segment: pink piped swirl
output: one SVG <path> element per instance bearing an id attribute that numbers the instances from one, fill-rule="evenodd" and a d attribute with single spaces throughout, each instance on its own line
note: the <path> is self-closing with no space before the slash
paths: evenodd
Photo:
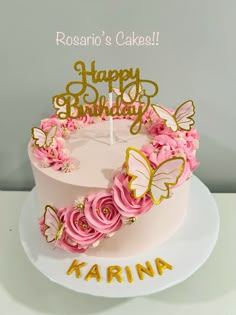
<path id="1" fill-rule="evenodd" d="M 35 157 L 38 161 L 41 166 L 44 167 L 50 167 L 50 166 L 55 170 L 62 170 L 63 168 L 66 164 L 71 164 L 72 166 L 72 160 L 69 156 L 69 152 L 68 151 L 65 147 L 65 141 L 64 139 L 60 137 L 56 137 L 53 143 L 50 147 L 46 148 L 41 147 L 43 148 L 34 147 L 33 149 L 33 153 Z"/>
<path id="2" fill-rule="evenodd" d="M 38 221 L 40 229 L 41 234 L 44 235 L 45 229 L 46 225 L 45 227 L 44 218 L 44 216 L 41 216 Z"/>
<path id="3" fill-rule="evenodd" d="M 86 218 L 89 225 L 99 232 L 107 234 L 116 231 L 120 228 L 122 224 L 121 215 L 115 206 L 113 202 L 113 198 L 111 192 L 103 191 L 96 194 L 92 194 L 88 195 L 85 203 L 84 212 Z"/>
<path id="4" fill-rule="evenodd" d="M 196 158 L 196 151 L 199 145 L 199 135 L 194 127 L 189 131 L 177 130 L 179 131 L 174 132 L 169 128 L 165 127 L 163 123 L 158 119 L 148 127 L 148 131 L 153 137 L 152 142 L 144 146 L 141 150 L 148 158 L 151 164 L 155 168 L 162 162 L 168 159 L 175 157 L 183 157 L 185 160 L 185 165 L 183 173 L 179 179 L 176 187 L 184 183 L 188 179 L 199 164 Z"/>
<path id="5" fill-rule="evenodd" d="M 57 247 L 58 247 L 64 250 L 77 253 L 81 253 L 85 252 L 88 248 L 90 246 L 82 246 L 78 243 L 66 233 L 66 231 L 65 230 L 61 239 L 57 241 Z"/>
<path id="6" fill-rule="evenodd" d="M 80 122 L 84 125 L 88 125 L 94 123 L 94 117 L 92 117 L 87 114 L 85 116 L 78 118 L 75 119 L 76 122 Z"/>
<path id="7" fill-rule="evenodd" d="M 66 234 L 67 237 L 75 243 L 79 244 L 80 247 L 86 247 L 93 244 L 94 243 L 104 237 L 104 234 L 100 232 L 95 230 L 88 222 L 83 212 L 81 212 L 77 210 L 72 207 L 70 207 L 63 212 L 65 213 L 59 213 L 60 215 L 60 220 L 64 223 Z"/>
<path id="8" fill-rule="evenodd" d="M 55 116 L 57 115 L 52 115 L 48 118 L 44 118 L 46 119 L 41 120 L 40 127 L 43 131 L 48 132 L 49 132 L 49 131 L 52 127 L 56 125 L 58 127 L 60 127 L 60 120 Z M 57 134 L 55 134 L 59 137 L 61 137 L 62 133 L 60 129 L 61 128 L 57 128 Z"/>
<path id="9" fill-rule="evenodd" d="M 153 202 L 150 196 L 147 193 L 144 197 L 136 199 L 133 197 L 128 187 L 129 180 L 129 176 L 126 176 L 128 175 L 121 173 L 119 173 L 115 176 L 112 189 L 113 196 L 113 200 L 114 204 L 122 216 L 127 217 L 127 218 L 135 216 L 146 213 L 153 206 Z"/>

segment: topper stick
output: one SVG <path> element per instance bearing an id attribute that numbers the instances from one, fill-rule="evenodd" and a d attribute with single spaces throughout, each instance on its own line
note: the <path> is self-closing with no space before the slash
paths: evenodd
<path id="1" fill-rule="evenodd" d="M 109 123 L 110 127 L 110 144 L 111 146 L 114 142 L 113 133 L 113 120 L 112 116 L 109 117 L 110 125 Z M 113 92 L 109 93 L 109 108 L 112 108 L 112 93 Z"/>

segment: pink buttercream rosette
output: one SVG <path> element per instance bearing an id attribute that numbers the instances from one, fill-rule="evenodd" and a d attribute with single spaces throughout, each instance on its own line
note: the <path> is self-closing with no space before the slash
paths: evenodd
<path id="1" fill-rule="evenodd" d="M 91 226 L 98 231 L 104 234 L 114 233 L 116 231 L 121 227 L 122 223 L 121 214 L 116 206 L 114 202 L 112 192 L 103 191 L 96 194 L 91 194 L 87 196 L 86 201 L 84 207 L 84 213 L 87 220 L 90 226 Z"/>
<path id="2" fill-rule="evenodd" d="M 129 180 L 129 176 L 123 173 L 119 173 L 115 176 L 112 189 L 113 198 L 113 202 L 117 209 L 121 215 L 127 218 L 134 217 L 145 213 L 150 210 L 153 205 L 153 202 L 150 196 L 147 194 L 143 197 L 137 199 L 133 197 L 131 192 L 129 188 L 128 187 Z"/>
<path id="3" fill-rule="evenodd" d="M 154 169 L 162 162 L 168 159 L 175 157 L 182 157 L 185 161 L 185 165 L 183 173 L 179 179 L 177 186 L 181 185 L 183 183 L 190 177 L 192 172 L 198 167 L 199 163 L 196 158 L 196 152 L 199 146 L 199 135 L 194 127 L 190 131 L 179 130 L 175 132 L 169 128 L 165 126 L 164 122 L 158 117 L 154 115 L 150 111 L 149 116 L 150 114 L 151 123 L 147 126 L 147 131 L 153 138 L 150 144 L 143 146 L 141 150 L 147 157 Z M 173 110 L 169 110 L 170 113 L 173 114 Z"/>
<path id="4" fill-rule="evenodd" d="M 56 115 L 52 115 L 52 116 L 41 121 L 40 128 L 47 134 L 53 126 L 57 126 L 56 136 L 54 137 L 53 142 L 49 147 L 37 147 L 32 142 L 32 151 L 34 156 L 38 161 L 39 165 L 44 168 L 51 167 L 55 170 L 65 172 L 70 172 L 76 168 L 74 163 L 70 156 L 70 152 L 66 147 L 66 143 L 64 139 L 68 138 L 74 131 L 92 123 L 94 123 L 94 119 L 87 114 L 83 117 L 74 119 L 69 118 L 65 119 L 59 119 Z"/>

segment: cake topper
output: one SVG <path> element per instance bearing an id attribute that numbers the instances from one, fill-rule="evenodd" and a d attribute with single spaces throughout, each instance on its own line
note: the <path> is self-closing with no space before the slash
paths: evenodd
<path id="1" fill-rule="evenodd" d="M 136 134 L 140 131 L 142 124 L 142 118 L 151 104 L 151 100 L 158 92 L 158 86 L 154 81 L 141 79 L 139 68 L 133 69 L 134 68 L 115 70 L 97 70 L 95 61 L 92 60 L 89 71 L 86 67 L 84 61 L 79 61 L 74 64 L 74 69 L 80 78 L 80 81 L 71 81 L 66 85 L 65 92 L 54 96 L 53 99 L 53 105 L 56 110 L 57 115 L 59 119 L 74 118 L 79 118 L 87 115 L 94 117 L 102 117 L 104 113 L 112 118 L 114 116 L 124 116 L 134 117 L 134 119 L 130 129 L 131 134 Z M 109 99 L 109 103 L 108 105 L 106 95 L 99 95 L 98 89 L 94 86 L 98 83 L 107 83 L 108 93 L 110 94 Z M 112 103 L 112 92 L 114 91 L 116 95 L 115 104 Z M 113 87 L 115 83 L 118 84 L 118 88 Z"/>

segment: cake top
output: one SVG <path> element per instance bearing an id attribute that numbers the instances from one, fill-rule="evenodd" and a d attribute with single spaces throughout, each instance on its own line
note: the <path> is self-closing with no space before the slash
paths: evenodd
<path id="1" fill-rule="evenodd" d="M 122 119 L 117 119 L 113 121 L 114 139 L 114 144 L 110 146 L 109 139 L 109 121 L 103 121 L 100 123 L 93 123 L 86 126 L 87 127 L 74 130 L 65 140 L 61 139 L 66 147 L 66 153 L 70 155 L 71 162 L 74 166 L 72 172 L 63 173 L 63 166 L 61 163 L 62 171 L 54 171 L 53 167 L 41 168 L 42 164 L 44 165 L 48 158 L 47 152 L 45 152 L 45 157 L 41 162 L 36 158 L 33 163 L 34 163 L 35 167 L 40 168 L 42 172 L 59 181 L 65 182 L 69 184 L 85 187 L 93 187 L 108 188 L 113 177 L 113 176 L 121 167 L 125 158 L 125 149 L 130 146 L 139 147 L 143 146 L 150 141 L 152 137 L 148 134 L 144 128 L 136 135 L 132 135 L 127 132 L 132 124 L 132 120 Z M 37 156 L 42 153 L 42 149 L 34 149 L 34 158 L 37 151 Z M 58 160 L 56 166 L 60 166 Z M 63 158 L 61 162 L 63 164 Z"/>
<path id="2" fill-rule="evenodd" d="M 67 208 L 55 209 L 54 205 L 46 205 L 44 215 L 41 219 L 41 231 L 48 242 L 54 242 L 57 246 L 71 251 L 82 252 L 92 246 L 97 246 L 101 240 L 112 235 L 120 229 L 123 224 L 131 224 L 135 222 L 138 216 L 150 210 L 153 204 L 158 204 L 171 196 L 171 190 L 186 181 L 198 164 L 196 160 L 196 151 L 198 147 L 198 134 L 192 126 L 194 122 L 193 118 L 195 111 L 193 102 L 189 100 L 180 105 L 175 111 L 153 103 L 152 98 L 158 93 L 158 85 L 153 81 L 141 79 L 139 69 L 103 70 L 97 71 L 94 60 L 91 64 L 91 68 L 87 70 L 83 61 L 77 61 L 74 66 L 81 80 L 69 82 L 66 86 L 65 92 L 53 97 L 53 105 L 56 110 L 56 114 L 41 121 L 40 128 L 32 127 L 32 151 L 33 155 L 39 163 L 39 167 L 52 168 L 51 175 L 63 181 L 63 177 L 56 175 L 57 171 L 65 173 L 71 184 L 93 186 L 94 182 L 105 190 L 84 196 L 71 201 L 71 207 Z M 83 165 L 86 160 L 86 154 L 96 155 L 96 151 L 108 154 L 115 150 L 124 156 L 123 162 L 117 169 L 116 164 L 112 164 L 116 169 L 110 171 L 110 178 L 106 184 L 96 175 L 96 163 L 89 167 L 93 180 L 89 177 L 85 180 Z M 118 131 L 125 132 L 128 125 L 130 129 L 130 137 L 138 137 L 141 148 L 127 146 L 126 152 L 120 152 L 116 136 Z M 109 100 L 103 95 L 100 96 L 95 86 L 97 82 L 108 84 Z M 107 137 L 99 139 L 99 130 L 103 130 L 107 127 Z M 96 130 L 96 141 L 89 136 L 91 131 L 93 135 Z M 114 120 L 121 120 L 116 131 Z M 102 164 L 105 168 L 109 160 L 105 157 Z M 83 174 L 83 183 L 80 183 L 79 174 Z M 86 143 L 86 150 L 83 151 L 83 143 Z M 113 95 L 116 95 L 115 101 L 111 100 Z M 119 87 L 113 87 L 116 82 Z M 142 143 L 141 139 L 148 141 Z"/>

